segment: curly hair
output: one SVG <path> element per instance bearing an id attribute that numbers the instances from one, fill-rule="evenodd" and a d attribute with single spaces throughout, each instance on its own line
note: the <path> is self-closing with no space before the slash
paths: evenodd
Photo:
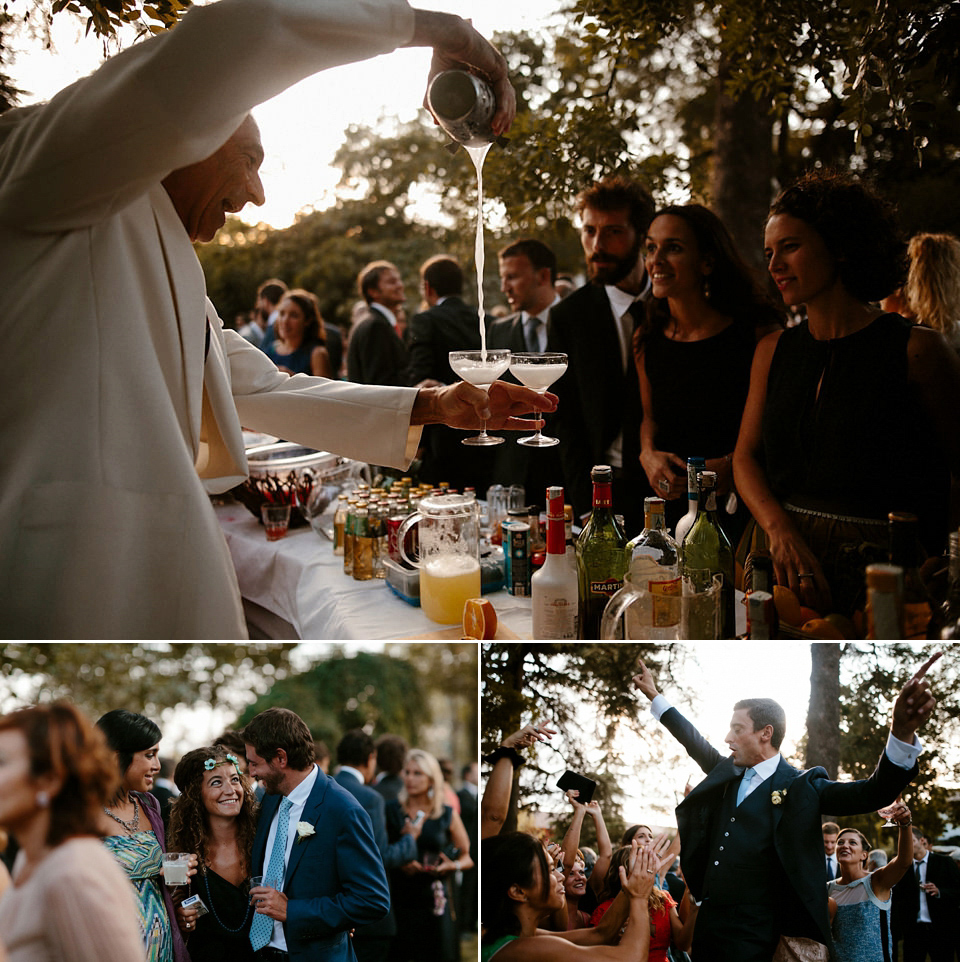
<path id="1" fill-rule="evenodd" d="M 224 747 L 214 746 L 193 750 L 182 757 L 176 768 L 174 780 L 181 793 L 174 801 L 171 810 L 168 837 L 168 850 L 195 853 L 203 871 L 206 864 L 206 841 L 209 831 L 207 814 L 202 797 L 203 780 L 205 772 L 226 764 L 235 768 L 240 776 L 243 793 L 241 808 L 236 820 L 238 849 L 244 862 L 244 875 L 250 875 L 249 864 L 256 829 L 257 803 L 250 780 L 241 771 Z M 207 761 L 215 763 L 208 767 Z"/>
<path id="2" fill-rule="evenodd" d="M 955 346 L 960 345 L 960 240 L 950 234 L 919 233 L 910 239 L 908 249 L 910 263 L 905 290 L 907 303 L 919 322 L 943 333 Z"/>
<path id="3" fill-rule="evenodd" d="M 847 291 L 862 302 L 879 301 L 901 286 L 907 275 L 906 246 L 897 223 L 894 207 L 869 186 L 845 172 L 832 170 L 812 170 L 779 194 L 771 206 L 768 217 L 783 213 L 803 221 L 819 234 L 836 263 L 839 277 Z"/>

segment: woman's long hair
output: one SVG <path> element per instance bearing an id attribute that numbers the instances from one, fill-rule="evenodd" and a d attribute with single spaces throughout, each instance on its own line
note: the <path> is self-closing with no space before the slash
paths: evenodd
<path id="1" fill-rule="evenodd" d="M 629 859 L 633 848 L 629 845 L 619 847 L 614 853 L 598 898 L 598 903 L 602 903 L 616 897 L 621 891 L 622 887 L 619 872 L 621 866 L 629 873 Z M 655 914 L 661 911 L 665 904 L 664 892 L 654 886 L 649 897 L 649 913 L 652 926 Z"/>
<path id="2" fill-rule="evenodd" d="M 282 299 L 291 299 L 302 311 L 305 320 L 302 344 L 307 345 L 317 343 L 321 345 L 325 344 L 325 330 L 318 299 L 313 293 L 303 289 L 294 289 L 284 292 Z"/>
<path id="3" fill-rule="evenodd" d="M 672 216 L 681 219 L 693 232 L 701 258 L 711 261 L 713 268 L 707 278 L 709 286 L 708 302 L 717 311 L 732 318 L 734 323 L 754 329 L 773 324 L 783 325 L 784 315 L 762 288 L 753 270 L 745 263 L 726 228 L 717 215 L 701 204 L 671 205 L 656 212 L 655 217 Z M 667 298 L 652 298 L 648 305 L 646 322 L 641 328 L 639 343 L 650 334 L 664 329 L 670 318 Z"/>
<path id="4" fill-rule="evenodd" d="M 243 793 L 241 808 L 236 820 L 238 849 L 244 866 L 244 875 L 248 877 L 256 826 L 257 802 L 249 779 L 240 772 L 236 757 L 220 746 L 196 749 L 184 755 L 176 767 L 174 780 L 181 793 L 174 801 L 171 810 L 169 831 L 167 837 L 168 851 L 196 853 L 202 870 L 206 862 L 206 841 L 209 831 L 208 816 L 202 800 L 203 779 L 205 772 L 224 764 L 232 766 L 240 776 Z"/>
<path id="5" fill-rule="evenodd" d="M 415 761 L 431 781 L 431 808 L 426 814 L 428 818 L 440 818 L 443 814 L 445 802 L 444 797 L 444 783 L 443 774 L 438 761 L 432 754 L 420 749 L 411 749 L 407 754 L 405 761 Z M 398 799 L 402 805 L 406 804 L 408 797 L 405 786 L 398 792 Z"/>
<path id="6" fill-rule="evenodd" d="M 480 886 L 481 918 L 484 932 L 483 941 L 487 945 L 506 935 L 519 935 L 521 927 L 515 911 L 518 903 L 508 895 L 512 885 L 528 888 L 533 885 L 536 865 L 540 865 L 541 897 L 545 902 L 548 897 L 551 880 L 549 866 L 543 844 L 531 835 L 521 832 L 507 832 L 481 840 L 481 863 L 483 867 Z"/>
<path id="7" fill-rule="evenodd" d="M 918 322 L 943 333 L 954 347 L 960 346 L 960 240 L 950 234 L 919 233 L 910 239 L 908 246 L 910 264 L 904 292 L 909 307 Z"/>

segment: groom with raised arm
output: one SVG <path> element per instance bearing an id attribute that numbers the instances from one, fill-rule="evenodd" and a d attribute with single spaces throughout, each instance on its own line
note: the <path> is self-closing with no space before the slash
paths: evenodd
<path id="1" fill-rule="evenodd" d="M 348 930 L 385 918 L 390 908 L 389 887 L 369 817 L 357 800 L 314 764 L 314 739 L 299 715 L 285 708 L 271 708 L 257 715 L 242 732 L 251 777 L 259 779 L 265 790 L 251 856 L 251 873 L 263 876 L 263 884 L 250 888 L 251 903 L 255 909 L 249 935 L 258 962 L 356 962 Z"/>
<path id="2" fill-rule="evenodd" d="M 785 732 L 785 712 L 773 699 L 745 699 L 736 703 L 726 741 L 732 753 L 724 757 L 658 692 L 652 674 L 642 662 L 633 684 L 651 700 L 651 712 L 675 737 L 707 775 L 676 808 L 684 876 L 700 906 L 691 955 L 703 962 L 770 962 L 781 936 L 806 937 L 830 946 L 830 924 L 824 873 L 820 812 L 849 815 L 871 812 L 892 802 L 918 772 L 916 760 L 922 748 L 914 734 L 936 705 L 923 676 L 940 654 L 929 659 L 901 691 L 894 706 L 890 735 L 876 770 L 868 779 L 842 783 L 830 780 L 822 766 L 801 772 L 786 762 L 778 752 Z"/>

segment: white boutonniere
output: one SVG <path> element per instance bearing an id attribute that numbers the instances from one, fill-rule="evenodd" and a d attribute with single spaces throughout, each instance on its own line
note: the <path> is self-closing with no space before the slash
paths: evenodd
<path id="1" fill-rule="evenodd" d="M 304 821 L 298 822 L 296 831 L 297 835 L 296 841 L 298 844 L 302 841 L 316 834 L 314 825 Z"/>
<path id="2" fill-rule="evenodd" d="M 787 796 L 787 790 L 785 789 L 781 791 L 777 790 L 773 791 L 771 795 L 771 803 L 774 805 L 780 805 Z"/>

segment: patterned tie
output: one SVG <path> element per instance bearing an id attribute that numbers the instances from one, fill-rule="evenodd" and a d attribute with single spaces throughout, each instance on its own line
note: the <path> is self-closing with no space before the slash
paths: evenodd
<path id="1" fill-rule="evenodd" d="M 739 806 L 747 795 L 747 790 L 754 776 L 755 771 L 752 767 L 745 770 L 742 777 L 738 790 L 737 799 L 737 806 Z"/>
<path id="2" fill-rule="evenodd" d="M 288 798 L 283 798 L 280 804 L 275 837 L 267 871 L 264 877 L 264 884 L 270 883 L 278 890 L 282 881 L 288 833 L 289 813 L 292 803 Z M 254 952 L 268 946 L 273 932 L 274 920 L 267 915 L 255 913 L 251 925 L 249 936 Z"/>

